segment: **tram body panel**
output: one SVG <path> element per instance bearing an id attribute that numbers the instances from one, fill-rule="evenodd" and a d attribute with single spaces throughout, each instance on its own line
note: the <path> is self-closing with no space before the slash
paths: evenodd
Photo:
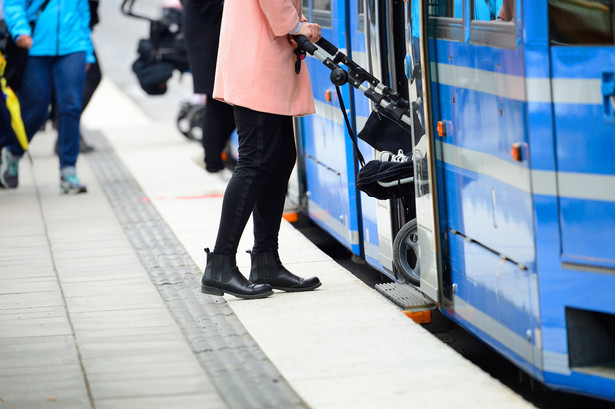
<path id="1" fill-rule="evenodd" d="M 615 47 L 551 46 L 552 82 L 558 186 L 560 194 L 560 219 L 562 235 L 562 259 L 568 262 L 615 268 L 615 253 L 612 243 L 615 226 L 615 165 L 613 158 L 615 151 L 615 98 L 612 102 L 610 96 L 615 94 Z M 603 90 L 603 86 L 611 83 L 610 90 Z"/>
<path id="2" fill-rule="evenodd" d="M 522 48 L 475 44 L 470 39 L 474 34 L 470 19 L 463 18 L 455 11 L 444 9 L 444 16 L 436 15 L 428 45 L 430 89 L 431 128 L 435 130 L 440 126 L 443 132 L 433 136 L 438 144 L 436 183 L 442 193 L 440 219 L 443 248 L 442 253 L 444 295 L 452 301 L 452 307 L 442 309 L 445 314 L 485 341 L 521 368 L 532 374 L 536 355 L 532 326 L 538 314 L 535 300 L 534 229 L 529 162 L 512 159 L 510 151 L 513 145 L 527 146 L 524 57 Z M 461 26 L 464 34 L 470 28 L 469 35 L 455 35 L 454 28 Z"/>
<path id="3" fill-rule="evenodd" d="M 610 117 L 610 77 L 615 70 L 615 38 L 608 45 L 553 42 L 547 52 L 551 70 L 550 88 L 551 92 L 553 165 L 549 169 L 546 165 L 547 161 L 535 161 L 543 168 L 552 172 L 553 189 L 544 189 L 544 183 L 536 185 L 542 189 L 541 196 L 536 196 L 538 264 L 545 381 L 551 387 L 615 400 L 615 350 L 613 336 L 608 334 L 615 325 L 615 301 L 610 290 L 615 286 L 615 253 L 613 244 L 613 232 L 615 228 L 615 165 L 612 159 L 615 154 L 615 124 Z M 539 149 L 539 144 L 532 143 L 529 149 Z M 544 181 L 544 174 L 536 177 L 537 181 Z"/>
<path id="4" fill-rule="evenodd" d="M 301 119 L 302 131 L 300 141 L 302 145 L 305 165 L 308 215 L 312 220 L 355 254 L 360 255 L 359 228 L 357 198 L 355 183 L 355 174 L 354 153 L 345 128 L 343 116 L 339 108 L 335 87 L 329 80 L 330 71 L 314 58 L 308 56 L 306 60 L 312 81 L 312 88 L 316 104 L 316 114 Z M 345 12 L 345 1 L 334 1 L 327 3 L 320 2 L 321 9 L 310 9 L 304 0 L 305 15 L 312 13 L 311 20 L 322 25 L 322 35 L 336 44 L 346 45 Z M 342 90 L 344 100 L 348 102 L 348 86 L 344 86 Z"/>

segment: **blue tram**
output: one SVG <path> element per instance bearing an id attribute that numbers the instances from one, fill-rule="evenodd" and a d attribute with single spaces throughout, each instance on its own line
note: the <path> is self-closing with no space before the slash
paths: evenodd
<path id="1" fill-rule="evenodd" d="M 328 69 L 315 58 L 307 58 L 318 112 L 298 121 L 299 186 L 295 194 L 310 218 L 356 255 L 397 282 L 407 282 L 436 303 L 442 313 L 474 334 L 531 376 L 551 388 L 615 400 L 615 159 L 615 21 L 613 0 L 304 0 L 304 13 L 323 27 L 323 35 L 369 72 L 420 105 L 416 114 L 426 133 L 412 135 L 415 182 L 412 212 L 397 200 L 377 200 L 356 189 L 357 163 Z M 358 90 L 345 86 L 341 94 L 354 129 L 361 129 L 374 106 Z M 359 140 L 360 149 L 367 160 L 379 157 L 380 152 Z"/>

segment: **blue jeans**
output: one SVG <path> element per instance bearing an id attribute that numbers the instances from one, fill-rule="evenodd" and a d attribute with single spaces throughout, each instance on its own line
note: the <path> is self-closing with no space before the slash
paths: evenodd
<path id="1" fill-rule="evenodd" d="M 80 119 L 84 84 L 86 71 L 85 66 L 85 52 L 79 52 L 60 56 L 29 56 L 25 69 L 19 96 L 21 111 L 27 137 L 30 141 L 46 120 L 53 88 L 56 101 L 58 128 L 58 154 L 60 162 L 60 168 L 75 167 L 79 151 L 80 127 Z M 21 157 L 24 151 L 16 140 L 9 147 L 10 152 L 15 156 Z"/>

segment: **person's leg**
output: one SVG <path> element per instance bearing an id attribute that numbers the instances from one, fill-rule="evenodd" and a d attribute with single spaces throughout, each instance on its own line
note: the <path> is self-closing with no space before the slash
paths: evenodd
<path id="1" fill-rule="evenodd" d="M 207 251 L 207 263 L 203 277 L 201 291 L 206 294 L 221 295 L 225 292 L 241 298 L 256 298 L 267 297 L 273 293 L 269 284 L 255 284 L 246 279 L 237 268 L 235 258 L 238 244 L 244 229 L 265 182 L 277 167 L 281 147 L 278 129 L 282 117 L 263 113 L 240 107 L 235 107 L 235 117 L 239 139 L 239 154 L 238 163 L 228 185 L 223 199 L 222 212 L 214 253 Z"/>
<path id="2" fill-rule="evenodd" d="M 82 112 L 85 110 L 102 79 L 102 75 L 98 58 L 94 50 L 94 54 L 96 61 L 91 64 L 85 75 L 85 80 L 83 89 L 83 93 Z"/>
<path id="3" fill-rule="evenodd" d="M 263 188 L 253 210 L 254 232 L 254 245 L 251 254 L 251 262 L 250 281 L 256 284 L 269 284 L 272 288 L 291 292 L 309 291 L 319 287 L 321 283 L 317 277 L 301 278 L 288 271 L 282 264 L 278 254 L 278 238 L 289 180 L 296 160 L 296 151 L 292 119 L 288 118 L 287 122 L 280 124 L 280 150 L 277 166 L 270 175 Z"/>
<path id="4" fill-rule="evenodd" d="M 259 112 L 235 106 L 235 119 L 239 138 L 238 157 L 238 163 L 229 182 L 224 195 L 221 218 L 214 253 L 223 254 L 235 254 L 240 239 L 247 222 L 266 182 L 273 171 L 277 169 L 281 151 L 280 130 L 287 121 L 287 117 Z"/>
<path id="5" fill-rule="evenodd" d="M 96 61 L 92 63 L 86 73 L 85 81 L 83 91 L 83 99 L 81 112 L 83 113 L 102 79 L 102 75 L 97 55 L 94 50 L 94 54 Z M 94 147 L 88 144 L 82 135 L 80 135 L 80 153 L 88 153 L 94 150 Z"/>
<path id="6" fill-rule="evenodd" d="M 254 243 L 253 252 L 269 252 L 278 250 L 278 235 L 285 202 L 289 179 L 296 161 L 296 151 L 293 126 L 291 116 L 279 122 L 279 129 L 275 130 L 279 134 L 278 138 L 280 147 L 278 157 L 277 165 L 272 171 L 267 180 L 255 205 L 253 213 L 254 229 Z"/>
<path id="7" fill-rule="evenodd" d="M 81 183 L 76 172 L 76 163 L 79 152 L 80 130 L 80 118 L 82 105 L 83 89 L 85 78 L 85 52 L 77 52 L 56 58 L 53 68 L 54 90 L 55 90 L 58 121 L 58 153 L 60 165 L 60 187 L 64 193 L 72 194 L 88 192 L 86 186 Z"/>
<path id="8" fill-rule="evenodd" d="M 234 110 L 232 106 L 228 104 L 214 99 L 208 96 L 205 106 L 205 111 L 203 127 L 203 137 L 202 142 L 205 154 L 204 158 L 205 162 L 205 169 L 209 172 L 218 172 L 224 168 L 224 163 L 221 157 L 223 151 L 229 139 L 232 132 L 235 128 Z"/>
<path id="9" fill-rule="evenodd" d="M 83 89 L 85 78 L 85 52 L 77 52 L 56 58 L 53 68 L 53 77 L 57 111 L 58 123 L 58 153 L 60 161 L 60 169 L 69 168 L 75 168 L 77 159 L 79 152 L 79 132 L 80 117 L 82 105 Z"/>
<path id="10" fill-rule="evenodd" d="M 19 94 L 21 113 L 28 141 L 30 141 L 46 119 L 51 95 L 51 65 L 53 61 L 51 57 L 28 57 Z M 0 185 L 5 188 L 17 188 L 19 183 L 18 178 L 19 159 L 24 155 L 24 150 L 16 138 L 12 138 L 10 143 L 0 151 L 1 158 L 0 163 Z"/>
<path id="11" fill-rule="evenodd" d="M 30 141 L 47 118 L 52 89 L 52 73 L 53 57 L 37 57 L 29 56 L 26 65 L 21 88 L 18 95 L 20 103 L 20 107 L 25 130 L 28 140 Z M 9 150 L 11 154 L 17 157 L 21 157 L 24 151 L 19 143 L 16 140 L 10 145 Z"/>

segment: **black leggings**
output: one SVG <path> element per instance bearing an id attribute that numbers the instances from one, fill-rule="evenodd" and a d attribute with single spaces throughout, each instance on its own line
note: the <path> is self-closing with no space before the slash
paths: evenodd
<path id="1" fill-rule="evenodd" d="M 281 222 L 289 178 L 296 160 L 296 151 L 292 117 L 258 112 L 235 105 L 234 114 L 239 139 L 238 162 L 224 195 L 221 218 L 214 252 L 220 254 L 236 254 L 239 241 L 249 217 L 253 213 L 254 233 L 254 252 L 270 252 L 278 249 L 278 234 Z"/>
<path id="2" fill-rule="evenodd" d="M 202 143 L 205 154 L 205 167 L 208 172 L 218 172 L 224 168 L 224 164 L 221 155 L 235 127 L 234 113 L 233 106 L 208 96 L 205 106 L 205 111 L 203 124 L 203 136 Z"/>

